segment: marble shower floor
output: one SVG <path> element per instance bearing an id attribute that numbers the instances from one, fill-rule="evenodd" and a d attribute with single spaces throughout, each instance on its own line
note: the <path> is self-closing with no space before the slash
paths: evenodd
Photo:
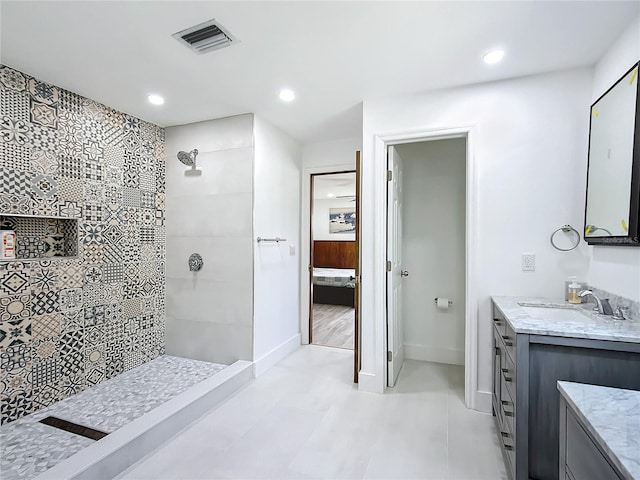
<path id="1" fill-rule="evenodd" d="M 198 383 L 220 372 L 224 365 L 164 355 L 145 364 L 21 419 L 0 427 L 0 478 L 7 480 L 32 478 L 57 464 L 93 443 L 90 439 L 39 423 L 45 417 L 52 416 L 110 433 L 138 418 Z"/>
<path id="2" fill-rule="evenodd" d="M 347 306 L 319 304 L 313 304 L 313 322 L 312 343 L 316 345 L 328 346 L 349 349 L 353 349 L 355 344 L 355 309 Z"/>

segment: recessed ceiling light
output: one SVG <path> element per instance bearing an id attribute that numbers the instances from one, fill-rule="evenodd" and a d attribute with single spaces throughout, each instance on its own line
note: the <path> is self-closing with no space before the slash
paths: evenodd
<path id="1" fill-rule="evenodd" d="M 493 50 L 493 51 L 486 53 L 483 57 L 484 62 L 488 64 L 494 64 L 500 62 L 504 56 L 505 52 L 502 50 Z"/>
<path id="2" fill-rule="evenodd" d="M 289 102 L 293 101 L 295 98 L 295 94 L 292 90 L 287 88 L 282 88 L 279 94 L 279 97 L 282 101 Z"/>
<path id="3" fill-rule="evenodd" d="M 331 193 L 327 193 L 327 197 L 331 198 L 335 197 L 335 194 Z"/>
<path id="4" fill-rule="evenodd" d="M 148 100 L 148 101 L 154 105 L 160 105 L 164 104 L 164 98 L 159 95 L 155 94 L 151 94 L 147 96 Z"/>

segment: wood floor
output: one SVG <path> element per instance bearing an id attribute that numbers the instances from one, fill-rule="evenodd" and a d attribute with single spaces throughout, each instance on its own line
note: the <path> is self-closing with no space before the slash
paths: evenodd
<path id="1" fill-rule="evenodd" d="M 354 349 L 355 321 L 355 309 L 351 307 L 343 306 L 320 304 L 313 304 L 313 319 L 312 344 L 350 349 Z"/>

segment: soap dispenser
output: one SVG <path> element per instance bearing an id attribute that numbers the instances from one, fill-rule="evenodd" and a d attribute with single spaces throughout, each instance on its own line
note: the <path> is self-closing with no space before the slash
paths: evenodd
<path id="1" fill-rule="evenodd" d="M 574 276 L 573 279 L 568 285 L 567 292 L 567 298 L 568 302 L 574 304 L 578 304 L 582 303 L 582 299 L 579 295 L 579 293 L 582 288 L 581 284 L 577 283 Z"/>
<path id="2" fill-rule="evenodd" d="M 567 301 L 569 300 L 569 285 L 573 283 L 577 283 L 576 280 L 577 276 L 569 276 L 567 280 L 563 283 L 565 283 L 565 293 L 564 300 Z"/>

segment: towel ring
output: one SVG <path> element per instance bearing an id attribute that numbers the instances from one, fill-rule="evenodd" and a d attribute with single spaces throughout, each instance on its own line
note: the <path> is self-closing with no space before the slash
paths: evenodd
<path id="1" fill-rule="evenodd" d="M 570 251 L 574 249 L 579 245 L 580 241 L 580 233 L 570 225 L 567 224 L 557 229 L 551 234 L 550 238 L 550 242 L 552 246 L 556 249 L 560 251 Z M 554 241 L 554 236 L 561 231 L 566 233 L 573 232 L 577 235 L 577 240 L 575 244 L 570 248 L 561 248 L 556 245 Z"/>

